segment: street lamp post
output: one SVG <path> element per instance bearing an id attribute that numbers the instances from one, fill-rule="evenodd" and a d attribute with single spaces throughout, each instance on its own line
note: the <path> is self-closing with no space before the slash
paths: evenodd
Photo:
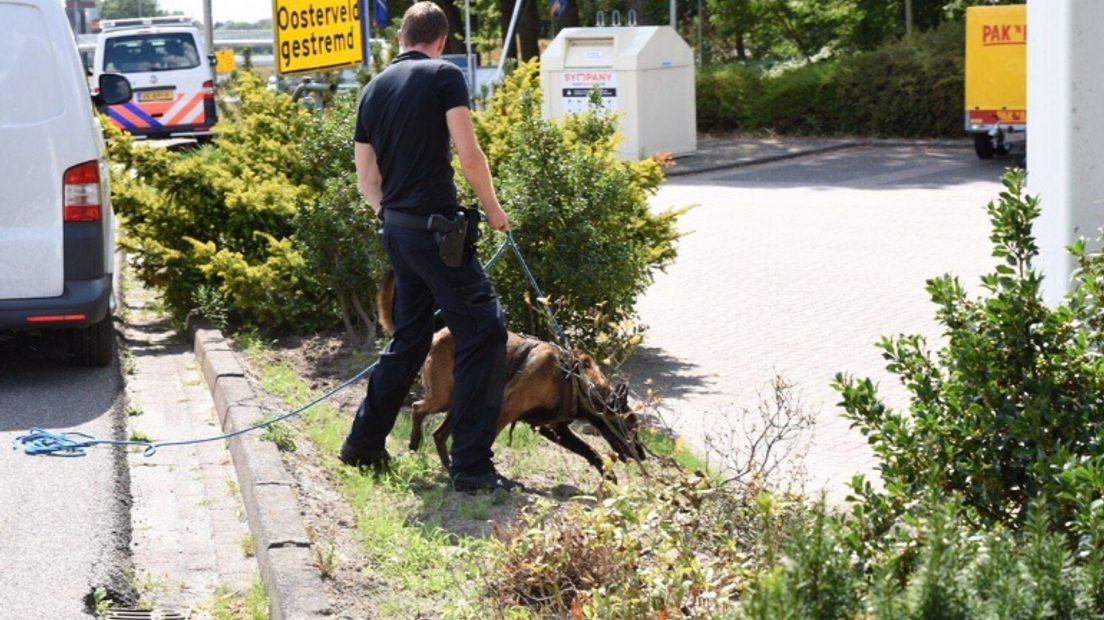
<path id="1" fill-rule="evenodd" d="M 213 23 L 212 10 L 212 0 L 203 0 L 203 17 L 205 28 L 205 36 L 208 53 L 214 53 Z"/>

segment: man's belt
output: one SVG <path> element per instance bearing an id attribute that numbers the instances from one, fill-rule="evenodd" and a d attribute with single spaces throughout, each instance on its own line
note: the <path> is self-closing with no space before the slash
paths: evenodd
<path id="1" fill-rule="evenodd" d="M 426 216 L 405 213 L 395 210 L 386 209 L 382 212 L 384 223 L 406 228 L 434 232 L 442 260 L 448 267 L 459 267 L 468 261 L 474 253 L 475 245 L 480 236 L 479 223 L 480 219 L 478 211 L 474 209 L 461 209 L 451 219 L 440 213 Z"/>
<path id="2" fill-rule="evenodd" d="M 385 209 L 382 213 L 384 223 L 406 228 L 445 233 L 456 228 L 462 221 L 455 216 L 452 220 L 441 214 L 435 214 L 427 216 L 405 213 L 399 210 Z"/>

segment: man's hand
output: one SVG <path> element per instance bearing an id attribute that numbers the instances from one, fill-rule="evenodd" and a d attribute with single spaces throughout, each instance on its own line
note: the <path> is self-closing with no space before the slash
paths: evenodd
<path id="1" fill-rule="evenodd" d="M 491 228 L 497 231 L 504 232 L 510 231 L 512 225 L 508 216 L 500 206 L 496 204 L 491 208 L 487 209 L 486 215 L 488 224 Z"/>

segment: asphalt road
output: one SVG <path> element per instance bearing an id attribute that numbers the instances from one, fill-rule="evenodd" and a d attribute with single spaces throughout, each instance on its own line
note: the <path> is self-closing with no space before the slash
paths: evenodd
<path id="1" fill-rule="evenodd" d="M 880 383 L 888 403 L 899 407 L 907 403 L 905 390 L 886 371 L 876 343 L 883 334 L 920 333 L 937 345 L 940 335 L 924 280 L 950 271 L 972 286 L 991 265 L 985 204 L 997 196 L 999 176 L 1009 161 L 978 161 L 971 150 L 958 148 L 863 147 L 765 165 L 671 179 L 652 202 L 657 207 L 698 205 L 681 220 L 682 238 L 677 262 L 658 278 L 637 306 L 643 322 L 651 326 L 643 351 L 626 365 L 636 385 L 651 377 L 663 400 L 661 411 L 666 421 L 695 446 L 705 449 L 707 437 L 724 438 L 740 428 L 775 372 L 786 378 L 816 421 L 805 466 L 810 491 L 824 489 L 832 501 L 844 497 L 844 484 L 855 473 L 873 473 L 875 463 L 863 437 L 839 416 L 838 394 L 829 386 L 836 371 L 869 377 Z"/>
<path id="2" fill-rule="evenodd" d="M 13 438 L 36 426 L 85 432 L 101 438 L 112 437 L 121 417 L 123 385 L 117 362 L 106 368 L 80 368 L 60 359 L 40 342 L 19 339 L 0 342 L 0 459 L 0 592 L 4 592 L 0 618 L 53 618 L 64 619 L 88 617 L 85 598 L 97 586 L 117 587 L 127 555 L 129 486 L 125 474 L 125 463 L 113 449 L 98 448 L 81 458 L 30 457 L 11 448 Z"/>

